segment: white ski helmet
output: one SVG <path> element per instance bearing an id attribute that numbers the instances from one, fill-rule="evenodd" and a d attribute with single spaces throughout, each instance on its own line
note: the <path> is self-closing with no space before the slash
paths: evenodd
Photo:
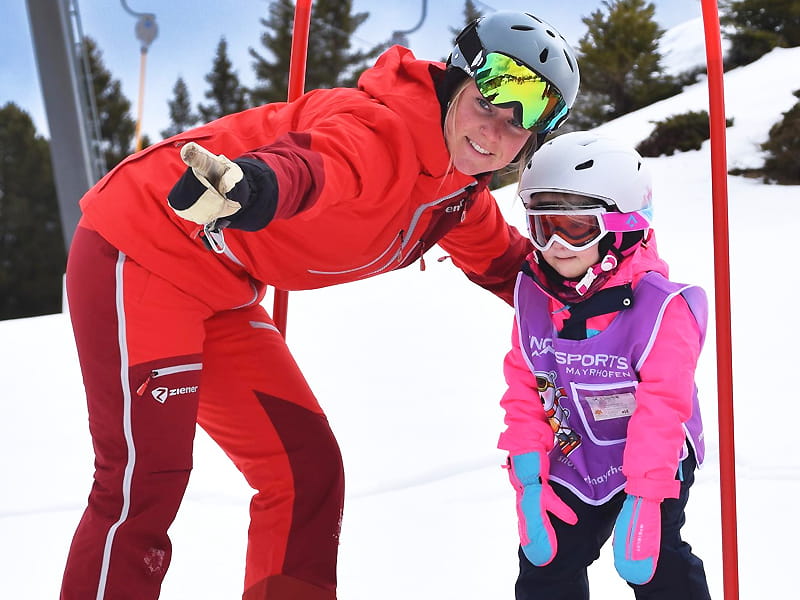
<path id="1" fill-rule="evenodd" d="M 460 69 L 473 79 L 480 78 L 481 70 L 488 68 L 487 63 L 490 54 L 506 56 L 531 71 L 548 85 L 548 94 L 553 87 L 561 101 L 552 119 L 545 123 L 536 123 L 536 127 L 543 132 L 552 131 L 562 124 L 567 117 L 577 95 L 580 78 L 575 52 L 556 29 L 544 21 L 528 13 L 508 11 L 498 11 L 479 18 L 470 24 L 458 35 L 455 46 L 447 62 L 449 67 Z M 495 105 L 513 105 L 515 98 L 501 98 L 486 98 Z M 521 106 L 523 114 L 527 107 Z M 553 110 L 552 103 L 547 110 Z M 520 79 L 516 75 L 510 79 Z"/>
<path id="2" fill-rule="evenodd" d="M 651 176 L 640 154 L 632 147 L 619 141 L 591 132 L 579 131 L 560 135 L 542 145 L 527 164 L 521 176 L 518 188 L 518 195 L 527 206 L 532 195 L 543 192 L 558 192 L 576 194 L 601 200 L 609 209 L 624 213 L 642 212 L 650 213 L 652 209 L 652 183 Z"/>

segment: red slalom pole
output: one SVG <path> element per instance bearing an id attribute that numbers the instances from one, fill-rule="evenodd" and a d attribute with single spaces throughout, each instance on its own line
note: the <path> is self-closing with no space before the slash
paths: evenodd
<path id="1" fill-rule="evenodd" d="M 732 367 L 728 202 L 727 189 L 726 124 L 724 101 L 723 68 L 719 14 L 716 0 L 702 0 L 702 5 L 708 73 L 713 215 L 715 270 L 715 294 L 720 475 L 724 599 L 735 600 L 739 599 L 734 426 Z"/>
<path id="2" fill-rule="evenodd" d="M 312 0 L 297 0 L 295 8 L 288 86 L 288 101 L 290 102 L 300 97 L 304 92 L 304 86 L 306 67 Z M 286 331 L 288 307 L 288 292 L 283 290 L 275 289 L 273 307 L 273 317 L 275 324 L 283 336 L 286 337 Z"/>

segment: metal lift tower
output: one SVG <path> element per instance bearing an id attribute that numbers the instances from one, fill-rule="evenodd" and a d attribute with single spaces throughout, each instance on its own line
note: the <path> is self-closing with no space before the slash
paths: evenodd
<path id="1" fill-rule="evenodd" d="M 106 169 L 100 146 L 99 130 L 87 57 L 85 53 L 77 0 L 26 0 L 31 31 L 50 134 L 50 149 L 65 245 L 68 250 L 80 215 L 78 200 L 105 173 Z"/>

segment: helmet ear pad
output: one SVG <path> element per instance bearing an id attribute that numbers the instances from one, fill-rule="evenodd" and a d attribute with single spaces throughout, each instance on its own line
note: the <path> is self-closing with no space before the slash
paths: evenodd
<path id="1" fill-rule="evenodd" d="M 456 92 L 469 77 L 463 70 L 457 68 L 449 67 L 445 69 L 444 73 L 436 87 L 438 96 L 444 107 L 446 107 L 453 97 Z"/>
<path id="2" fill-rule="evenodd" d="M 614 232 L 608 232 L 598 243 L 598 249 L 600 257 L 605 256 L 615 245 L 617 234 Z"/>
<path id="3" fill-rule="evenodd" d="M 608 232 L 598 243 L 598 247 L 600 258 L 604 257 L 611 249 L 621 258 L 629 253 L 628 252 L 644 240 L 645 231 L 639 229 L 638 231 L 620 232 Z"/>
<path id="4" fill-rule="evenodd" d="M 622 253 L 626 253 L 644 240 L 645 234 L 644 230 L 624 232 L 621 235 L 622 239 L 619 244 L 618 248 Z"/>

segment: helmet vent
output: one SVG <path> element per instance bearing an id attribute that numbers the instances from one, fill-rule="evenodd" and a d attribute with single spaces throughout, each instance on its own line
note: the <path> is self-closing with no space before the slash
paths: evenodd
<path id="1" fill-rule="evenodd" d="M 575 72 L 575 67 L 570 57 L 566 51 L 564 51 L 564 55 L 566 60 L 569 67 L 572 72 Z"/>
<path id="2" fill-rule="evenodd" d="M 548 35 L 555 39 L 557 37 L 555 33 L 552 31 L 548 29 L 546 30 L 545 30 Z"/>
<path id="3" fill-rule="evenodd" d="M 531 26 L 527 25 L 513 25 L 510 27 L 512 30 L 523 31 L 533 31 L 535 28 Z"/>
<path id="4" fill-rule="evenodd" d="M 543 49 L 539 56 L 539 60 L 543 63 L 547 61 L 548 53 L 549 55 L 549 51 L 546 47 L 545 49 Z"/>
<path id="5" fill-rule="evenodd" d="M 543 21 L 534 15 L 533 15 L 529 13 L 525 13 L 526 15 L 530 17 L 536 21 L 540 23 L 543 23 Z"/>
<path id="6" fill-rule="evenodd" d="M 594 163 L 593 159 L 591 159 L 586 161 L 575 166 L 575 170 L 584 170 L 588 169 L 592 167 Z"/>

